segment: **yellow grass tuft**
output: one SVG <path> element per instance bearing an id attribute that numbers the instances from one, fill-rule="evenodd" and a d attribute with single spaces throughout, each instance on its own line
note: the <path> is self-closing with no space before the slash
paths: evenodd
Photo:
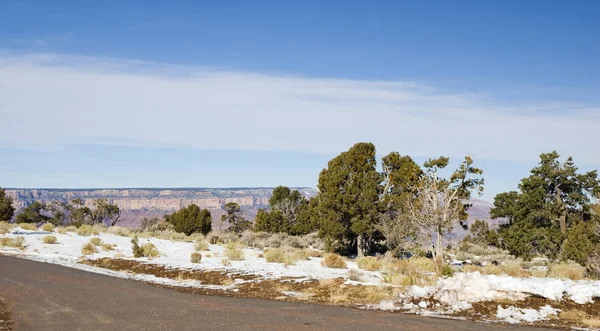
<path id="1" fill-rule="evenodd" d="M 102 240 L 98 237 L 94 237 L 90 239 L 89 242 L 90 243 L 95 246 L 100 246 L 102 244 Z"/>
<path id="2" fill-rule="evenodd" d="M 9 232 L 13 227 L 14 229 L 14 225 L 9 223 L 5 221 L 0 221 L 0 234 L 5 234 Z"/>
<path id="3" fill-rule="evenodd" d="M 45 235 L 42 239 L 42 242 L 46 244 L 55 244 L 57 240 L 58 239 L 54 236 L 50 235 L 46 236 Z"/>
<path id="4" fill-rule="evenodd" d="M 62 227 L 63 226 L 59 226 L 55 228 L 54 231 L 60 234 L 66 234 L 66 228 Z"/>
<path id="5" fill-rule="evenodd" d="M 146 243 L 141 247 L 143 252 L 143 256 L 145 257 L 152 258 L 159 257 L 160 255 L 160 253 L 153 243 Z"/>
<path id="6" fill-rule="evenodd" d="M 4 246 L 9 247 L 18 248 L 22 250 L 25 248 L 23 244 L 25 240 L 26 239 L 22 236 L 12 238 L 0 237 L 0 246 Z"/>
<path id="7" fill-rule="evenodd" d="M 339 269 L 347 267 L 345 262 L 341 256 L 337 254 L 333 253 L 328 253 L 324 254 L 322 262 L 321 261 L 322 266 L 328 267 L 331 268 L 339 268 Z"/>
<path id="8" fill-rule="evenodd" d="M 81 225 L 77 230 L 77 234 L 81 236 L 90 236 L 92 233 L 92 226 L 85 224 L 83 225 Z"/>
<path id="9" fill-rule="evenodd" d="M 104 251 L 112 251 L 116 245 L 112 244 L 102 243 L 101 245 L 101 249 Z"/>
<path id="10" fill-rule="evenodd" d="M 194 246 L 194 247 L 196 251 L 209 251 L 209 246 L 207 242 L 202 239 L 201 239 L 197 241 L 196 242 Z"/>
<path id="11" fill-rule="evenodd" d="M 567 278 L 573 280 L 580 280 L 584 278 L 586 272 L 585 268 L 578 264 L 570 261 L 569 263 L 561 262 L 550 267 L 547 277 L 554 278 L 558 278 L 562 279 Z"/>
<path id="12" fill-rule="evenodd" d="M 77 227 L 70 225 L 72 226 L 67 226 L 65 229 L 66 232 L 77 232 Z"/>
<path id="13" fill-rule="evenodd" d="M 98 252 L 98 250 L 95 245 L 91 244 L 93 243 L 88 242 L 82 246 L 81 253 L 84 255 L 90 255 Z"/>
<path id="14" fill-rule="evenodd" d="M 46 223 L 41 227 L 43 231 L 49 232 L 53 232 L 54 230 L 54 225 L 50 223 Z"/>
<path id="15" fill-rule="evenodd" d="M 192 252 L 190 258 L 191 263 L 200 263 L 202 258 L 202 254 L 198 252 Z"/>
<path id="16" fill-rule="evenodd" d="M 356 262 L 359 268 L 364 270 L 373 271 L 381 269 L 381 264 L 376 257 L 368 256 L 367 257 L 357 258 Z"/>
<path id="17" fill-rule="evenodd" d="M 19 227 L 20 227 L 25 230 L 29 230 L 33 231 L 37 230 L 37 226 L 36 228 L 35 224 L 29 223 L 19 223 Z"/>

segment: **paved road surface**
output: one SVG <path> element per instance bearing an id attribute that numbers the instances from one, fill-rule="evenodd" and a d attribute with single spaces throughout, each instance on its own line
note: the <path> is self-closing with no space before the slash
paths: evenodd
<path id="1" fill-rule="evenodd" d="M 532 330 L 531 328 L 481 324 L 472 322 L 437 319 L 375 311 L 367 311 L 329 306 L 187 294 L 170 289 L 160 288 L 143 283 L 106 276 L 54 265 L 8 257 L 0 255 L 0 295 L 10 304 L 16 330 L 219 330 L 422 330 Z"/>

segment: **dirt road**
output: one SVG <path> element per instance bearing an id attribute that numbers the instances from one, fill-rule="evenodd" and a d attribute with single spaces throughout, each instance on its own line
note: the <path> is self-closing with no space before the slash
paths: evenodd
<path id="1" fill-rule="evenodd" d="M 236 298 L 187 294 L 170 289 L 156 287 L 143 283 L 106 276 L 54 265 L 8 257 L 0 255 L 0 295 L 8 304 L 16 330 L 220 330 L 423 330 L 531 330 L 531 328 L 429 318 L 376 311 L 368 311 L 338 307 Z"/>

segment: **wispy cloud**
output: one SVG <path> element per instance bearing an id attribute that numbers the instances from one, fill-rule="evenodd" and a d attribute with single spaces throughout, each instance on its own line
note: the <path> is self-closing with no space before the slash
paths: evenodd
<path id="1" fill-rule="evenodd" d="M 564 155 L 573 155 L 579 163 L 600 164 L 600 154 L 594 152 L 600 139 L 600 109 L 599 105 L 557 103 L 551 100 L 538 104 L 515 104 L 475 94 L 440 91 L 434 87 L 412 82 L 368 81 L 305 77 L 165 65 L 145 62 L 46 54 L 20 55 L 6 53 L 0 55 L 0 114 L 1 118 L 0 143 L 13 147 L 48 148 L 77 143 L 120 143 L 133 146 L 142 145 L 189 147 L 203 149 L 230 149 L 335 153 L 344 150 L 357 141 L 373 141 L 381 153 L 393 150 L 417 156 L 441 155 L 460 156 L 467 154 L 482 158 L 510 160 L 534 160 L 538 153 L 556 149 Z"/>

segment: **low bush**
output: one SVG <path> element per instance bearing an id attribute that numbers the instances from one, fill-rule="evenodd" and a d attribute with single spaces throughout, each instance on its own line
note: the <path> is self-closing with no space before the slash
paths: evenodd
<path id="1" fill-rule="evenodd" d="M 42 242 L 46 244 L 55 244 L 57 240 L 56 236 L 48 235 L 42 238 Z"/>
<path id="2" fill-rule="evenodd" d="M 142 246 L 143 256 L 149 258 L 155 258 L 160 256 L 160 252 L 158 250 L 155 246 L 155 245 L 149 242 L 150 243 L 147 243 Z"/>
<path id="3" fill-rule="evenodd" d="M 26 239 L 22 236 L 18 236 L 18 237 L 9 238 L 5 237 L 0 237 L 0 246 L 4 246 L 9 247 L 18 248 L 22 250 L 25 248 L 23 244 L 25 240 Z"/>
<path id="4" fill-rule="evenodd" d="M 33 231 L 37 230 L 37 228 L 35 224 L 31 223 L 19 223 L 19 227 L 25 230 L 28 230 Z"/>
<path id="5" fill-rule="evenodd" d="M 96 246 L 89 242 L 88 242 L 82 246 L 81 253 L 84 255 L 90 255 L 98 252 L 98 250 Z"/>
<path id="6" fill-rule="evenodd" d="M 197 240 L 194 246 L 194 247 L 196 251 L 209 251 L 209 246 L 207 242 L 203 240 L 199 240 L 198 242 Z"/>
<path id="7" fill-rule="evenodd" d="M 77 234 L 81 236 L 90 236 L 92 233 L 92 227 L 91 225 L 83 224 L 85 225 L 81 225 L 77 230 Z"/>
<path id="8" fill-rule="evenodd" d="M 59 226 L 55 228 L 54 231 L 60 234 L 66 234 L 66 228 L 62 227 L 63 226 Z"/>
<path id="9" fill-rule="evenodd" d="M 115 245 L 113 244 L 102 243 L 101 245 L 101 249 L 104 251 L 112 251 L 114 249 Z"/>
<path id="10" fill-rule="evenodd" d="M 49 232 L 53 232 L 54 230 L 54 225 L 50 223 L 46 223 L 41 227 L 43 231 Z"/>
<path id="11" fill-rule="evenodd" d="M 14 229 L 14 225 L 9 223 L 5 221 L 0 221 L 0 234 L 5 234 L 9 232 L 13 227 Z"/>
<path id="12" fill-rule="evenodd" d="M 191 255 L 190 259 L 191 263 L 200 263 L 202 258 L 202 254 L 198 252 L 192 252 Z"/>
<path id="13" fill-rule="evenodd" d="M 102 240 L 98 237 L 94 237 L 90 239 L 89 242 L 90 243 L 95 246 L 100 246 L 102 244 Z"/>
<path id="14" fill-rule="evenodd" d="M 574 262 L 570 261 L 568 262 L 561 262 L 557 264 L 551 266 L 548 271 L 547 277 L 552 278 L 556 278 L 563 279 L 567 278 L 573 280 L 580 280 L 584 278 L 586 273 L 586 269 L 580 265 Z"/>
<path id="15" fill-rule="evenodd" d="M 345 262 L 341 256 L 337 254 L 333 253 L 325 253 L 323 257 L 321 264 L 326 267 L 333 268 L 345 268 L 347 267 Z"/>
<path id="16" fill-rule="evenodd" d="M 367 257 L 357 258 L 356 262 L 359 268 L 364 270 L 373 271 L 381 269 L 381 264 L 378 260 L 377 258 L 370 256 L 365 256 Z"/>
<path id="17" fill-rule="evenodd" d="M 231 242 L 227 244 L 225 251 L 225 255 L 229 260 L 238 261 L 243 260 L 245 259 L 243 251 L 239 248 L 237 243 L 233 242 Z"/>
<path id="18" fill-rule="evenodd" d="M 132 234 L 132 231 L 128 228 L 123 227 L 119 226 L 110 226 L 112 227 L 108 227 L 106 231 L 107 232 L 111 234 L 119 236 L 128 237 Z"/>

